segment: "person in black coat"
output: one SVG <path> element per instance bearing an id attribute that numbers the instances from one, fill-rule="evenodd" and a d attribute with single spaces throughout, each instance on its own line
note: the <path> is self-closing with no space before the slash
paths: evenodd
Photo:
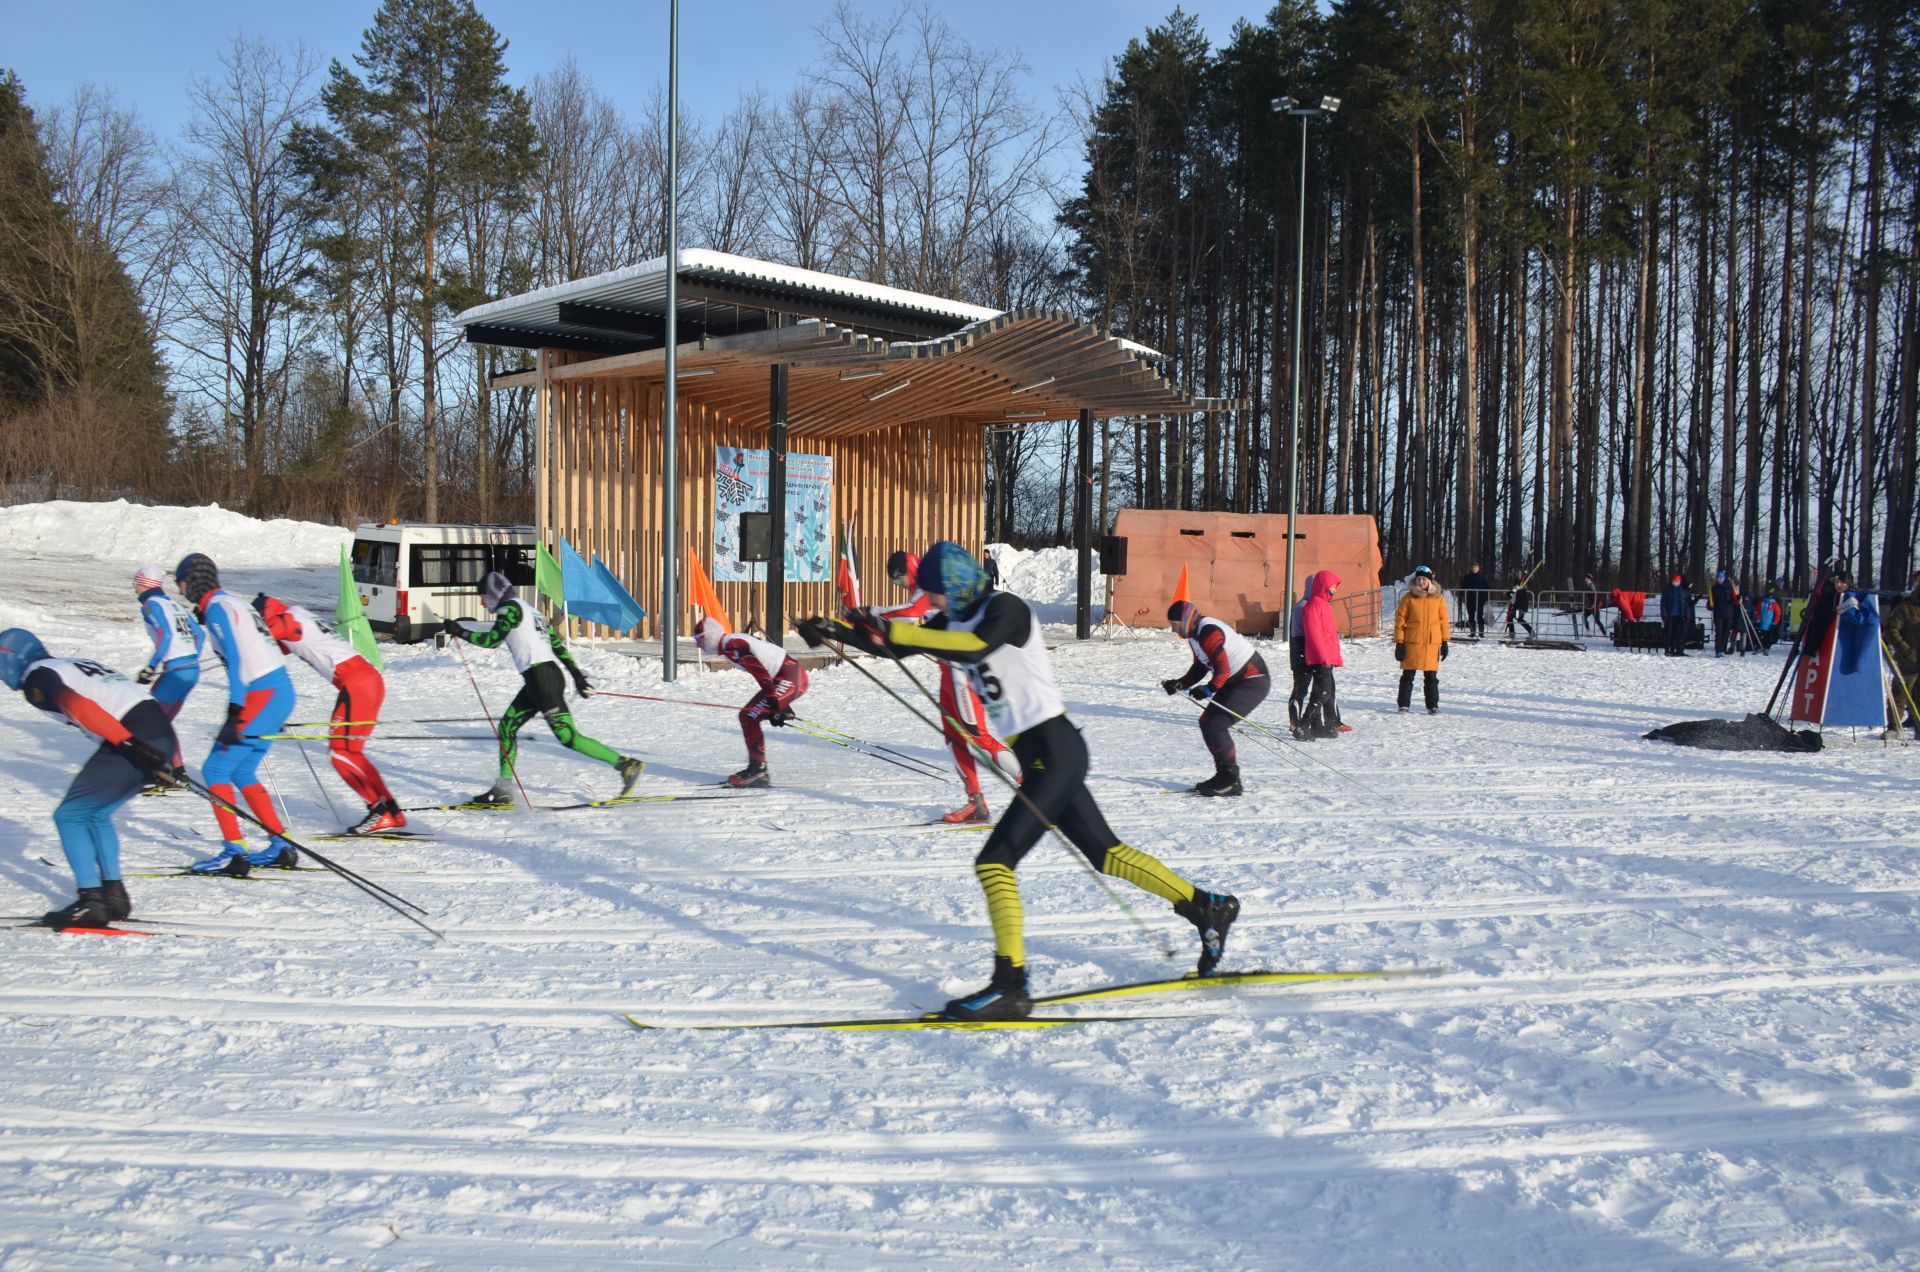
<path id="1" fill-rule="evenodd" d="M 1674 574 L 1671 582 L 1662 592 L 1660 598 L 1661 613 L 1665 628 L 1667 656 L 1686 657 L 1685 649 L 1693 620 L 1694 599 L 1683 575 Z"/>
<path id="2" fill-rule="evenodd" d="M 1506 630 L 1510 639 L 1516 636 L 1516 625 L 1526 628 L 1528 640 L 1534 639 L 1535 630 L 1528 618 L 1533 602 L 1533 594 L 1527 585 L 1531 579 L 1533 571 L 1517 576 L 1506 617 Z"/>
<path id="3" fill-rule="evenodd" d="M 987 585 L 990 590 L 997 589 L 999 585 L 1000 573 L 998 565 L 991 553 L 984 553 L 982 563 L 987 579 Z"/>
<path id="4" fill-rule="evenodd" d="M 1583 574 L 1582 585 L 1585 593 L 1581 610 L 1580 631 L 1584 634 L 1589 623 L 1599 635 L 1605 635 L 1605 628 L 1601 615 L 1608 601 L 1607 593 L 1591 572 Z"/>
<path id="5" fill-rule="evenodd" d="M 1491 581 L 1479 562 L 1475 562 L 1470 573 L 1463 577 L 1459 586 L 1470 636 L 1480 638 L 1485 636 L 1485 611 L 1491 589 Z"/>
<path id="6" fill-rule="evenodd" d="M 1714 630 L 1715 658 L 1724 657 L 1735 644 L 1739 630 L 1740 618 L 1737 586 L 1723 566 L 1716 573 L 1709 592 L 1709 600 Z"/>

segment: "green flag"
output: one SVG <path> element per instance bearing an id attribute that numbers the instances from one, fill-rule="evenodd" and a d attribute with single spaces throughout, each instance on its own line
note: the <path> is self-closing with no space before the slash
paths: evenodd
<path id="1" fill-rule="evenodd" d="M 352 574 L 346 545 L 342 544 L 340 554 L 339 596 L 335 616 L 336 628 L 375 669 L 383 669 L 384 665 L 371 627 L 363 611 Z"/>
<path id="2" fill-rule="evenodd" d="M 562 567 L 543 542 L 537 545 L 536 586 L 539 593 L 545 596 L 558 608 L 565 607 L 564 578 Z"/>

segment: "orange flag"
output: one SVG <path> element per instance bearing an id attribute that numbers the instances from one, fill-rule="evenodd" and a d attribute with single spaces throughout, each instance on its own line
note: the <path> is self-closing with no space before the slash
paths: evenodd
<path id="1" fill-rule="evenodd" d="M 718 621 L 724 629 L 731 631 L 731 623 L 696 553 L 690 551 L 686 557 L 688 570 L 687 602 L 702 609 L 706 615 Z"/>
<path id="2" fill-rule="evenodd" d="M 1172 600 L 1173 602 L 1190 601 L 1189 582 L 1189 573 L 1187 564 L 1183 562 L 1178 581 Z"/>

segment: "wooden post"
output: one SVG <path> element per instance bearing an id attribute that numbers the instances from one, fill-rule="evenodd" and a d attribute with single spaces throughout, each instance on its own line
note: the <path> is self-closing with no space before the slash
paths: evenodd
<path id="1" fill-rule="evenodd" d="M 769 557 L 766 567 L 767 604 L 766 609 L 766 639 L 778 646 L 783 641 L 785 576 L 784 563 L 787 537 L 786 526 L 787 422 L 790 369 L 789 364 L 779 363 L 770 368 L 768 447 L 769 452 L 768 489 L 770 532 Z"/>

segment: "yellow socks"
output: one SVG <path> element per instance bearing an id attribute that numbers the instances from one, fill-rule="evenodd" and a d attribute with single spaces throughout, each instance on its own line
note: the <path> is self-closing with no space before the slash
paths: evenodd
<path id="1" fill-rule="evenodd" d="M 996 954 L 1008 958 L 1015 967 L 1024 966 L 1023 909 L 1014 869 L 1002 864 L 977 864 L 974 869 L 986 896 L 990 920 L 994 935 Z"/>
<path id="2" fill-rule="evenodd" d="M 1102 867 L 1103 873 L 1122 879 L 1176 904 L 1191 900 L 1195 893 L 1194 887 L 1154 857 L 1123 844 L 1118 844 L 1107 850 Z"/>

